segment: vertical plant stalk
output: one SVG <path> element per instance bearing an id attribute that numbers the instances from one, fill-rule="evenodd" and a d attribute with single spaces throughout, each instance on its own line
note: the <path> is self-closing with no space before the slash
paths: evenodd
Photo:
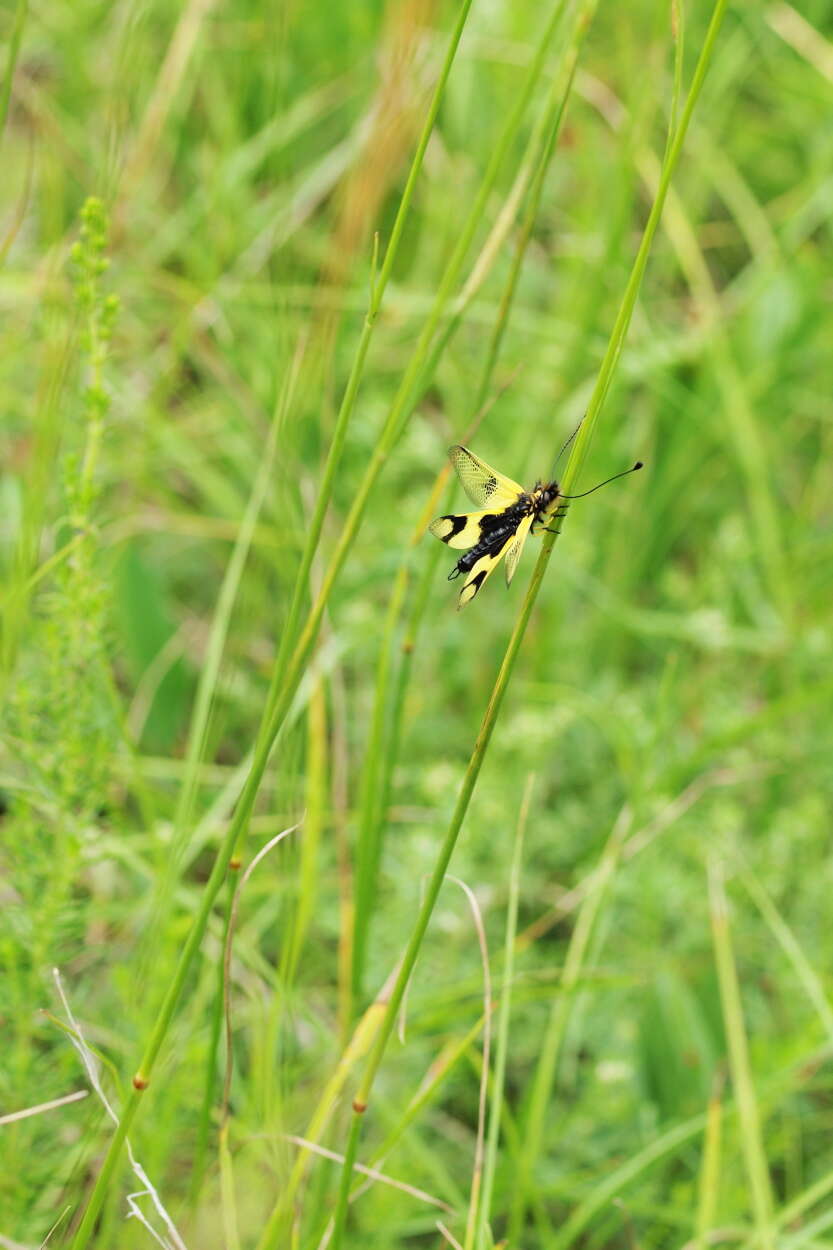
<path id="1" fill-rule="evenodd" d="M 399 1120 L 369 1159 L 368 1167 L 372 1169 L 381 1168 L 390 1152 L 437 1092 L 453 1068 L 466 1055 L 483 1030 L 485 1021 L 481 1016 L 464 1036 L 446 1043 L 438 1057 L 431 1062 L 425 1077 Z M 348 1202 L 353 1202 L 367 1185 L 360 1167 L 355 1173 Z M 307 1154 L 312 1150 L 312 1143 L 307 1137 L 298 1137 L 297 1142 Z M 326 1220 L 326 1234 L 318 1244 L 322 1247 L 332 1234 L 332 1218 Z M 291 1204 L 284 1198 L 283 1205 L 288 1209 Z M 344 1156 L 333 1155 L 340 1163 Z"/>
<path id="2" fill-rule="evenodd" d="M 578 60 L 579 42 L 575 41 L 568 51 L 563 91 L 553 90 L 542 128 L 543 139 L 537 168 L 534 173 L 522 228 L 518 237 L 509 274 L 501 298 L 497 317 L 489 343 L 474 406 L 479 413 L 484 410 L 515 295 L 522 265 L 536 220 L 546 173 L 557 143 Z M 405 697 L 410 680 L 411 659 L 442 549 L 432 547 L 416 592 L 407 621 L 389 725 L 389 749 L 383 779 L 374 778 L 373 785 L 382 792 L 368 818 L 364 803 L 358 847 L 361 853 L 367 818 L 382 821 L 387 807 L 393 768 L 398 757 Z M 374 828 L 372 856 L 364 872 L 358 870 L 356 915 L 363 918 L 363 934 L 357 936 L 353 973 L 354 995 L 360 991 L 375 876 L 381 852 L 381 828 Z M 437 341 L 420 380 L 420 389 L 428 385 L 440 356 L 470 299 L 479 286 L 470 279 L 466 286 L 472 290 Z M 408 570 L 404 562 L 392 593 L 385 637 L 392 632 L 398 620 L 400 582 L 407 584 Z M 380 655 L 377 679 L 376 713 L 380 704 L 380 682 L 388 683 L 389 669 L 385 647 Z M 374 714 L 373 737 L 379 740 L 383 727 Z M 421 521 L 412 546 L 423 537 L 425 526 Z M 581 25 L 578 30 L 579 40 L 588 26 Z M 590 12 L 585 9 L 586 22 L 589 26 Z M 447 468 L 440 479 L 444 482 L 448 475 Z M 432 505 L 428 510 L 429 520 L 434 510 Z M 367 757 L 373 758 L 372 743 Z"/>
<path id="3" fill-rule="evenodd" d="M 18 0 L 13 25 L 9 39 L 5 70 L 2 85 L 0 89 L 0 140 L 2 138 L 9 109 L 14 75 L 22 38 L 23 31 L 28 13 L 28 0 Z"/>
<path id="4" fill-rule="evenodd" d="M 488 346 L 480 387 L 476 396 L 475 407 L 482 405 L 488 393 L 513 304 L 522 265 L 538 214 L 545 177 L 558 140 L 567 104 L 571 94 L 581 44 L 577 41 L 568 51 L 564 90 L 554 104 L 550 125 L 543 143 L 538 166 L 533 177 L 522 227 L 518 237 L 508 277 L 501 298 L 498 314 Z M 587 24 L 582 31 L 589 27 L 589 13 Z"/>
<path id="5" fill-rule="evenodd" d="M 407 566 L 403 561 L 393 585 L 383 626 L 377 663 L 373 706 L 361 778 L 358 830 L 355 847 L 354 891 L 355 895 L 354 914 L 355 918 L 351 980 L 353 1005 L 360 1000 L 371 916 L 382 850 L 383 792 L 382 771 L 389 720 L 388 713 L 388 697 L 393 656 L 393 639 L 403 607 L 408 584 Z"/>
<path id="6" fill-rule="evenodd" d="M 412 973 L 471 799 L 514 665 L 546 570 L 557 534 L 553 529 L 545 535 L 526 595 L 507 647 L 461 786 L 460 792 L 421 906 L 385 1014 L 353 1102 L 353 1116 L 346 1150 L 331 1250 L 340 1250 L 352 1171 L 358 1148 L 361 1118 L 366 1111 L 375 1079 L 382 1061 L 406 987 Z M 570 494 L 588 451 L 590 440 L 622 350 L 651 247 L 696 101 L 699 97 L 728 0 L 717 0 L 697 63 L 681 120 L 664 162 L 658 188 L 583 423 L 575 439 L 563 482 L 563 493 Z"/>
<path id="7" fill-rule="evenodd" d="M 215 0 L 189 0 L 178 6 L 178 20 L 159 70 L 151 97 L 144 111 L 135 140 L 119 179 L 119 200 L 122 211 L 130 200 L 133 190 L 147 170 L 171 112 L 176 105 L 182 85 L 191 66 L 203 26 L 208 22 Z"/>
<path id="8" fill-rule="evenodd" d="M 394 1026 L 398 1011 L 418 955 L 461 829 L 514 664 L 546 566 L 539 560 L 533 573 L 532 581 L 505 653 L 462 784 L 450 823 L 442 843 L 382 1022 L 353 1102 L 353 1114 L 338 1199 L 332 1250 L 339 1250 L 352 1173 L 358 1145 L 362 1117 L 367 1108 L 372 1088 Z"/>
<path id="9" fill-rule="evenodd" d="M 532 1170 L 541 1148 L 548 1108 L 576 991 L 589 958 L 588 954 L 602 904 L 619 862 L 622 847 L 631 829 L 632 815 L 627 804 L 621 811 L 611 832 L 580 908 L 567 949 L 559 986 L 554 998 L 531 1086 L 527 1111 L 522 1131 L 522 1145 L 509 1224 L 509 1239 L 512 1244 L 519 1239 L 527 1208 Z"/>
<path id="10" fill-rule="evenodd" d="M 72 1243 L 72 1250 L 86 1250 L 126 1137 L 172 1019 L 184 985 L 198 951 L 209 916 L 240 835 L 247 824 L 277 730 L 293 695 L 279 697 L 283 675 L 279 654 L 250 772 L 233 818 L 221 844 L 175 972 L 156 1019 L 128 1097 Z M 379 278 L 374 281 L 368 313 L 342 403 L 309 532 L 286 629 L 287 645 L 281 654 L 288 655 L 308 577 L 332 489 L 332 483 L 355 401 L 378 310 L 399 248 L 404 223 L 429 138 L 472 1 L 462 0 L 440 75 L 417 148 Z M 270 706 L 279 700 L 279 710 Z M 296 686 L 301 673 L 296 671 Z"/>
<path id="11" fill-rule="evenodd" d="M 413 638 L 422 616 L 418 609 L 415 627 L 409 630 L 409 643 L 403 654 L 391 718 L 390 750 L 387 768 L 381 780 L 377 760 L 386 723 L 384 701 L 390 676 L 391 658 L 389 640 L 397 626 L 407 586 L 408 569 L 403 562 L 391 595 L 377 671 L 376 694 L 371 731 L 363 775 L 357 855 L 354 960 L 352 973 L 354 998 L 361 994 L 369 925 L 382 846 L 381 828 L 392 771 L 397 756 L 402 711 L 409 672 Z M 563 72 L 553 84 L 546 109 L 530 143 L 526 164 L 533 170 L 527 206 L 489 344 L 474 405 L 478 413 L 485 407 L 523 262 L 537 216 L 545 175 L 555 149 L 572 86 L 581 42 L 595 10 L 595 2 L 584 5 L 567 52 Z M 510 215 L 500 215 L 507 220 L 492 231 L 461 296 L 451 319 L 432 347 L 431 355 L 419 379 L 418 393 L 427 388 L 442 354 L 485 277 L 514 216 L 515 204 Z M 426 565 L 432 573 L 440 554 L 439 548 Z M 526 169 L 517 181 L 521 191 L 529 174 Z M 427 597 L 419 595 L 416 602 L 423 608 Z M 423 537 L 425 525 L 419 526 L 418 539 Z"/>
<path id="12" fill-rule="evenodd" d="M 196 1208 L 206 1169 L 212 1113 L 215 1102 L 215 1092 L 217 1084 L 219 1048 L 223 1025 L 226 972 L 224 959 L 219 959 L 217 965 L 217 985 L 211 1007 L 211 1022 L 205 1066 L 205 1078 L 190 1180 L 188 1198 L 192 1211 Z M 229 929 L 236 886 L 235 873 L 230 873 L 227 878 L 228 904 L 225 914 L 223 941 L 224 951 L 229 939 Z"/>
<path id="13" fill-rule="evenodd" d="M 702 1160 L 699 1175 L 695 1233 L 694 1244 L 698 1250 L 708 1250 L 710 1233 L 714 1225 L 720 1187 L 720 1167 L 722 1151 L 722 1131 L 723 1111 L 721 1097 L 722 1080 L 718 1078 L 714 1081 L 707 1108 Z"/>
<path id="14" fill-rule="evenodd" d="M 219 1146 L 221 1207 L 225 1250 L 241 1250 L 238 1228 L 237 1212 L 232 1158 L 228 1140 L 229 1123 L 224 1123 L 220 1129 Z"/>
<path id="15" fill-rule="evenodd" d="M 232 963 L 232 947 L 242 893 L 256 867 L 282 841 L 300 828 L 303 822 L 298 822 L 275 835 L 257 852 L 242 875 L 235 889 L 231 879 L 230 898 L 224 937 L 223 956 L 223 1011 L 225 1023 L 225 1073 L 223 1085 L 221 1120 L 224 1126 L 230 1121 L 231 1088 L 233 1073 L 233 1033 L 231 999 Z M 238 866 L 235 860 L 233 867 Z"/>
<path id="16" fill-rule="evenodd" d="M 354 1113 L 351 1119 L 347 1146 L 341 1173 L 339 1190 L 334 1219 L 333 1233 L 331 1243 L 333 1250 L 339 1250 L 342 1241 L 350 1195 L 350 1189 L 357 1155 L 361 1126 L 361 1117 Z"/>
<path id="17" fill-rule="evenodd" d="M 774 1250 L 773 1199 L 749 1054 L 740 993 L 729 924 L 728 907 L 721 867 L 715 857 L 711 857 L 708 866 L 708 879 L 713 937 L 722 1008 L 729 1053 L 729 1064 L 738 1113 L 741 1147 L 745 1162 L 756 1234 L 756 1250 Z"/>
<path id="18" fill-rule="evenodd" d="M 456 876 L 449 875 L 448 879 L 458 885 L 465 894 L 470 908 L 479 946 L 483 973 L 483 1032 L 480 1083 L 477 1124 L 467 1220 L 465 1233 L 464 1250 L 473 1250 L 482 1193 L 489 1075 L 491 1065 L 492 995 L 492 981 L 487 940 L 482 915 L 474 892 L 469 885 Z"/>
<path id="19" fill-rule="evenodd" d="M 332 712 L 330 801 L 331 823 L 335 840 L 335 857 L 338 891 L 338 941 L 336 965 L 337 997 L 336 1017 L 338 1042 L 343 1046 L 347 1044 L 352 1017 L 351 979 L 354 918 L 354 905 L 351 861 L 348 832 L 349 790 L 349 754 L 347 746 L 347 721 L 346 698 L 343 675 L 335 671 L 330 682 Z"/>
<path id="20" fill-rule="evenodd" d="M 596 10 L 596 0 L 584 0 L 574 18 L 563 61 L 553 80 L 541 115 L 534 129 L 511 190 L 441 331 L 434 340 L 411 397 L 402 414 L 402 423 L 430 386 L 439 362 L 460 326 L 467 311 L 483 284 L 510 231 L 527 186 L 531 184 L 525 221 L 518 238 L 514 259 L 505 287 L 483 369 L 480 389 L 476 394 L 475 409 L 485 402 L 492 370 L 497 358 L 522 261 L 536 217 L 544 176 L 557 141 L 566 106 L 572 90 L 575 70 L 581 46 Z"/>
<path id="21" fill-rule="evenodd" d="M 353 1071 L 366 1055 L 385 1012 L 393 977 L 390 976 L 375 999 L 360 1017 L 336 1067 L 321 1094 L 302 1138 L 309 1145 L 317 1145 L 339 1102 L 343 1088 Z M 256 1250 L 271 1250 L 283 1244 L 279 1240 L 296 1204 L 297 1195 L 306 1175 L 310 1152 L 308 1148 L 301 1148 L 262 1231 Z"/>
<path id="22" fill-rule="evenodd" d="M 360 785 L 358 832 L 356 843 L 355 901 L 354 912 L 358 922 L 355 926 L 353 957 L 351 972 L 352 997 L 356 998 L 361 990 L 363 966 L 382 844 L 382 822 L 388 806 L 393 769 L 398 759 L 403 707 L 413 648 L 413 631 L 408 629 L 392 700 L 393 706 L 388 714 L 394 640 L 411 580 L 412 565 L 417 547 L 422 543 L 430 520 L 436 514 L 450 474 L 450 465 L 446 464 L 440 469 L 419 517 L 396 575 L 382 632 L 376 675 L 373 710 Z M 417 615 L 422 616 L 437 560 L 428 558 L 415 600 Z M 499 396 L 480 406 L 463 439 L 471 436 Z M 439 556 L 442 549 L 431 547 L 431 556 Z"/>
<path id="23" fill-rule="evenodd" d="M 316 683 L 310 695 L 307 717 L 307 765 L 304 837 L 299 847 L 298 895 L 286 953 L 282 960 L 282 980 L 288 987 L 294 980 L 302 948 L 316 906 L 319 844 L 328 821 L 327 804 L 327 785 L 329 770 L 327 703 L 324 684 L 322 679 Z"/>
<path id="24" fill-rule="evenodd" d="M 478 1213 L 475 1246 L 475 1250 L 487 1250 L 490 1213 L 499 1142 L 509 1036 L 520 881 L 524 837 L 535 779 L 530 773 L 523 797 L 516 830 L 509 880 L 509 892 L 505 934 L 503 980 L 498 1017 L 495 1062 L 483 1184 Z"/>
<path id="25" fill-rule="evenodd" d="M 824 984 L 805 954 L 795 934 L 783 918 L 759 880 L 747 865 L 740 868 L 740 879 L 776 940 L 791 964 L 797 979 L 812 1004 L 827 1035 L 829 1044 L 833 1045 L 833 1006 L 825 991 Z"/>
<path id="26" fill-rule="evenodd" d="M 738 462 L 743 478 L 752 530 L 756 538 L 763 572 L 768 587 L 785 621 L 791 617 L 793 600 L 789 568 L 779 527 L 778 504 L 773 494 L 765 440 L 762 436 L 762 424 L 757 418 L 728 334 L 723 325 L 723 311 L 719 294 L 693 227 L 677 197 L 672 193 L 669 197 L 666 228 L 694 300 L 701 311 L 703 324 L 709 328 L 706 348 L 723 402 L 727 429 L 735 447 Z M 650 189 L 656 184 L 658 163 L 652 153 L 646 152 L 639 160 L 640 173 Z"/>

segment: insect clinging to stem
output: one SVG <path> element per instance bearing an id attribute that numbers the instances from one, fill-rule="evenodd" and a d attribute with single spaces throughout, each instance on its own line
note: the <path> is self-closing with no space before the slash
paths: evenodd
<path id="1" fill-rule="evenodd" d="M 638 461 L 629 469 L 614 475 L 581 494 L 568 496 L 561 493 L 557 481 L 539 482 L 527 492 L 519 484 L 499 473 L 462 445 L 454 445 L 449 450 L 449 457 L 469 498 L 483 510 L 467 513 L 440 516 L 429 525 L 429 531 L 452 548 L 465 550 L 449 575 L 449 581 L 465 574 L 465 580 L 459 595 L 458 610 L 471 601 L 504 556 L 507 587 L 513 578 L 527 537 L 538 525 L 549 530 L 548 521 L 558 522 L 564 515 L 567 502 L 586 496 L 609 482 L 642 468 L 642 462 Z"/>

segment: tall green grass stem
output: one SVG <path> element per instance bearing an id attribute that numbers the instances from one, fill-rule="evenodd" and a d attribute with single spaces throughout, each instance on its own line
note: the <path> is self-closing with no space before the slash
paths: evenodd
<path id="1" fill-rule="evenodd" d="M 764 1144 L 758 1103 L 750 1061 L 748 1043 L 730 929 L 728 905 L 723 881 L 722 868 L 716 857 L 711 856 L 708 866 L 708 882 L 715 955 L 729 1057 L 729 1062 L 738 1115 L 741 1148 L 746 1168 L 752 1212 L 756 1230 L 757 1250 L 772 1250 L 775 1244 L 773 1224 L 773 1198 Z"/>
<path id="2" fill-rule="evenodd" d="M 509 879 L 509 889 L 504 946 L 503 978 L 496 1033 L 495 1061 L 483 1183 L 478 1210 L 475 1250 L 488 1250 L 488 1228 L 497 1162 L 508 1050 L 519 896 L 524 837 L 535 778 L 531 776 L 528 780 L 521 806 L 515 837 Z"/>
<path id="3" fill-rule="evenodd" d="M 588 406 L 586 414 L 575 440 L 562 482 L 562 493 L 571 494 L 588 452 L 597 419 L 609 389 L 630 322 L 652 243 L 665 203 L 672 176 L 676 168 L 695 105 L 699 97 L 727 5 L 727 0 L 716 1 L 678 127 L 668 147 L 662 167 L 656 194 L 611 336 Z M 552 535 L 543 544 L 540 560 L 548 561 L 554 540 Z"/>
<path id="4" fill-rule="evenodd" d="M 217 969 L 217 988 L 211 1004 L 211 1019 L 208 1045 L 206 1055 L 203 1095 L 197 1129 L 197 1136 L 189 1185 L 189 1201 L 193 1210 L 198 1200 L 206 1170 L 212 1113 L 216 1100 L 219 1049 L 224 1020 L 225 968 L 224 960 L 219 959 Z M 228 897 L 225 915 L 222 947 L 224 951 L 228 943 L 236 883 L 236 873 L 231 873 L 226 877 Z"/>
<path id="5" fill-rule="evenodd" d="M 390 999 L 354 1099 L 354 1115 L 349 1142 L 355 1159 L 359 1122 L 367 1108 L 375 1078 L 384 1056 L 407 984 L 410 979 L 468 808 L 507 687 L 557 536 L 553 527 L 545 536 L 531 581 L 510 639 L 466 770 L 456 804 L 410 938 Z M 564 477 L 564 493 L 570 493 L 589 449 L 589 443 L 622 350 L 649 253 L 692 114 L 709 65 L 728 0 L 717 0 L 699 57 L 681 120 L 664 162 L 657 195 L 653 203 L 583 423 L 576 438 Z M 349 1176 L 340 1189 L 335 1228 L 343 1227 L 344 1210 L 349 1192 Z M 334 1235 L 331 1250 L 340 1250 L 341 1237 Z"/>
<path id="6" fill-rule="evenodd" d="M 532 1170 L 541 1150 L 547 1113 L 576 991 L 588 961 L 591 942 L 604 899 L 617 867 L 622 847 L 631 827 L 631 810 L 626 806 L 622 810 L 614 825 L 580 908 L 571 935 L 559 985 L 552 1004 L 531 1084 L 522 1134 L 522 1145 L 514 1184 L 508 1236 L 512 1244 L 519 1240 L 529 1199 Z"/>
<path id="7" fill-rule="evenodd" d="M 21 43 L 23 31 L 28 13 L 28 0 L 18 0 L 11 32 L 9 39 L 5 70 L 2 85 L 0 89 L 0 139 L 2 139 L 8 114 L 15 71 Z"/>
<path id="8" fill-rule="evenodd" d="M 422 615 L 419 611 L 408 632 L 408 648 L 403 653 L 391 720 L 393 729 L 388 740 L 394 749 L 386 751 L 380 764 L 381 745 L 387 724 L 385 715 L 390 675 L 392 640 L 407 587 L 408 568 L 404 560 L 392 591 L 379 657 L 372 719 L 362 776 L 357 854 L 353 979 L 353 997 L 360 997 L 369 930 L 382 847 L 381 822 L 399 740 L 400 716 L 410 670 L 409 655 Z M 554 83 L 536 142 L 540 149 L 529 193 L 528 204 L 498 308 L 498 313 L 489 343 L 474 406 L 476 412 L 485 406 L 517 287 L 518 279 L 537 215 L 546 172 L 554 152 L 572 85 L 580 47 L 576 41 L 568 51 L 564 82 Z M 419 384 L 423 391 L 429 385 L 439 359 L 460 322 L 476 288 L 474 288 L 437 339 Z M 586 21 L 578 26 L 579 38 L 587 28 L 591 14 L 586 10 Z M 434 559 L 427 562 L 432 571 L 442 549 L 433 550 Z M 419 595 L 416 602 L 423 605 L 427 597 Z"/>

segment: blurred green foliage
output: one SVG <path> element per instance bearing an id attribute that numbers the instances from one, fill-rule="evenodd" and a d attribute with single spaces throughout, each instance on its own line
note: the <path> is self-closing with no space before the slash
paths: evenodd
<path id="1" fill-rule="evenodd" d="M 438 0 L 268 7 L 251 3 L 120 6 L 47 1 L 0 15 L 5 39 L 23 22 L 0 151 L 0 338 L 3 746 L 0 1114 L 34 1106 L 85 1085 L 75 1050 L 55 1023 L 54 964 L 89 1043 L 113 1063 L 104 1080 L 117 1104 L 171 974 L 254 741 L 314 494 L 366 307 L 373 231 L 385 244 L 454 9 Z M 523 867 L 502 1148 L 496 1176 L 493 1233 L 506 1235 L 534 1071 L 553 1004 L 566 1004 L 557 1071 L 519 1247 L 654 1247 L 757 1238 L 747 1175 L 748 1124 L 738 1118 L 728 1059 L 734 1028 L 716 963 L 707 864 L 721 864 L 772 1203 L 769 1245 L 827 1244 L 833 1219 L 830 1115 L 831 811 L 833 357 L 831 346 L 833 16 L 824 2 L 758 4 L 731 4 L 582 485 L 643 458 L 646 471 L 572 508 L 519 660 L 453 865 L 482 905 L 497 988 L 513 835 L 527 775 L 536 775 Z M 297 1153 L 284 1134 L 302 1135 L 342 1055 L 348 1028 L 343 955 L 351 858 L 382 622 L 402 558 L 418 583 L 435 544 L 408 545 L 446 450 L 466 429 L 512 254 L 510 235 L 390 459 L 328 608 L 325 631 L 261 790 L 245 860 L 305 810 L 319 828 L 312 861 L 292 838 L 256 868 L 241 897 L 232 965 L 235 1053 L 230 1141 L 241 1243 L 253 1246 Z M 522 273 L 477 451 L 518 480 L 542 478 L 584 409 L 652 197 L 671 104 L 673 52 L 668 5 L 603 2 L 591 26 Z M 544 14 L 533 2 L 474 3 L 380 318 L 323 536 L 331 551 L 505 115 L 521 85 Z M 533 560 L 528 555 L 509 594 L 495 578 L 465 614 L 438 571 L 414 651 L 389 799 L 365 984 L 375 994 L 401 954 Z M 219 909 L 131 1140 L 191 1250 L 232 1245 L 217 1159 L 218 1074 L 204 1178 L 197 1145 L 224 927 Z M 348 1244 L 439 1245 L 438 1215 L 461 1241 L 475 1148 L 480 1042 L 470 1046 L 379 1167 L 451 1205 L 451 1215 L 378 1183 L 351 1212 Z M 367 1127 L 367 1152 L 393 1132 L 433 1060 L 480 1018 L 482 973 L 471 918 L 456 890 L 443 893 L 409 996 L 407 1038 L 388 1053 Z M 0 1178 L 0 1235 L 30 1246 L 65 1233 L 91 1183 L 110 1127 L 95 1097 L 0 1127 L 7 1167 Z M 301 370 L 233 610 L 198 776 L 194 820 L 173 892 L 165 892 L 189 720 L 219 590 L 262 457 L 274 408 L 294 360 Z M 109 265 L 82 299 L 70 260 L 88 195 L 106 205 Z M 301 1198 L 297 1245 L 319 1244 L 339 1179 L 336 1165 L 317 1158 Z M 114 1188 L 94 1241 L 103 1249 L 149 1245 L 148 1233 L 125 1216 L 126 1174 Z M 715 1095 L 723 1107 L 711 1217 L 703 1229 L 704 1113 Z M 596 907 L 574 986 L 559 990 L 585 899 Z M 684 71 L 689 77 L 711 9 L 699 0 L 686 6 Z M 476 248 L 506 202 L 523 148 L 519 141 L 501 173 Z M 340 1099 L 324 1144 L 342 1151 L 349 1097 Z M 81 487 L 94 425 L 93 478 Z"/>

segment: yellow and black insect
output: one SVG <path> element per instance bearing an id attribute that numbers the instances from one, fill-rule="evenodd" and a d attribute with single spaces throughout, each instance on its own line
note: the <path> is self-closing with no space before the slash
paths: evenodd
<path id="1" fill-rule="evenodd" d="M 580 495 L 568 496 L 561 494 L 557 481 L 539 482 L 528 492 L 515 482 L 499 473 L 462 445 L 449 448 L 449 457 L 469 498 L 484 510 L 469 513 L 444 515 L 434 520 L 429 527 L 431 533 L 451 547 L 465 550 L 449 575 L 449 581 L 465 574 L 465 580 L 459 595 L 458 610 L 473 599 L 504 556 L 507 587 L 513 578 L 528 534 L 551 520 L 557 521 L 563 516 L 567 502 L 591 493 L 608 482 L 643 467 L 639 461 L 627 471 L 615 475 Z"/>

